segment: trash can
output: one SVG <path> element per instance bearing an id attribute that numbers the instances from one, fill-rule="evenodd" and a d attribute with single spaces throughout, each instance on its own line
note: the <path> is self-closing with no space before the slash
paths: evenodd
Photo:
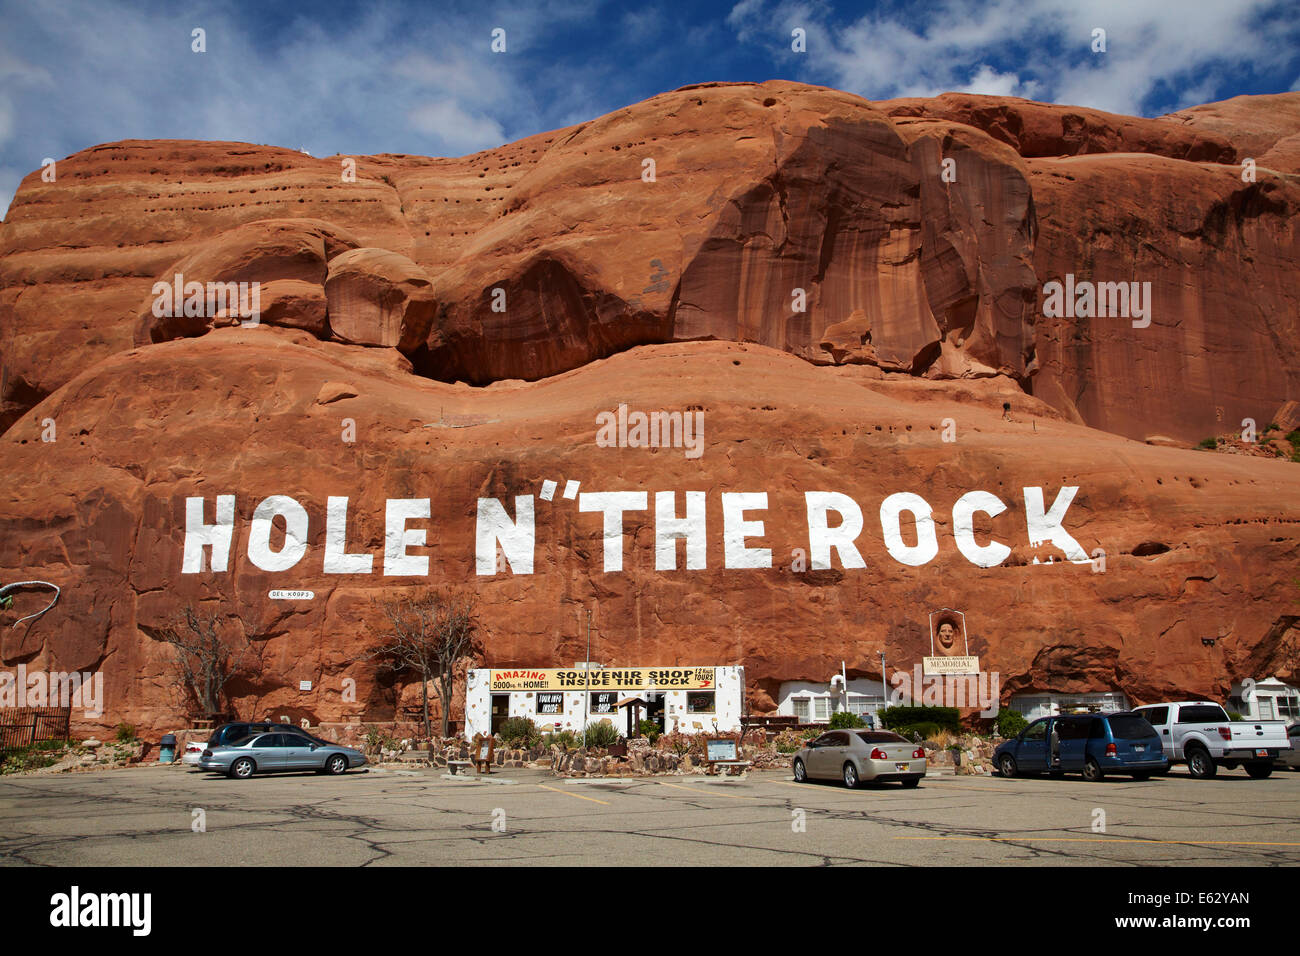
<path id="1" fill-rule="evenodd" d="M 174 734 L 166 734 L 161 738 L 160 745 L 159 763 L 173 763 L 175 758 L 176 738 Z"/>

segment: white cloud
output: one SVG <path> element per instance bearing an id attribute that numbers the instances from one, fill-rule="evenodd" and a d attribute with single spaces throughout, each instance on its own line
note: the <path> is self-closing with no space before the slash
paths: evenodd
<path id="1" fill-rule="evenodd" d="M 984 63 L 967 84 L 960 88 L 961 92 L 985 95 L 1002 96 L 1022 95 L 1020 91 L 1022 86 L 1020 79 L 1015 73 L 1000 73 Z"/>
<path id="2" fill-rule="evenodd" d="M 279 14 L 275 30 L 265 31 L 263 18 L 237 6 L 212 6 L 189 0 L 163 8 L 143 8 L 126 0 L 67 0 L 62 3 L 9 9 L 0 36 L 0 165 L 34 170 L 43 156 L 62 157 L 95 144 L 130 138 L 230 140 L 308 149 L 313 155 L 401 152 L 424 155 L 463 155 L 541 130 L 546 115 L 588 109 L 602 89 L 598 81 L 570 88 L 563 103 L 549 97 L 557 81 L 539 69 L 535 51 L 595 11 L 594 2 L 560 3 L 514 0 L 488 8 L 481 4 L 395 6 L 385 2 L 358 4 L 343 24 L 332 25 L 305 15 Z M 491 52 L 491 29 L 498 25 L 508 30 L 508 53 Z M 191 52 L 191 30 L 200 25 L 206 32 L 207 53 Z M 560 82 L 587 71 L 582 65 L 567 70 Z M 0 181 L 0 189 L 11 193 L 18 181 Z"/>
<path id="3" fill-rule="evenodd" d="M 488 117 L 471 115 L 453 101 L 441 101 L 418 106 L 408 113 L 409 121 L 414 128 L 435 137 L 457 155 L 473 152 L 485 147 L 501 145 L 506 138 L 500 124 Z"/>
<path id="4" fill-rule="evenodd" d="M 1282 0 L 1242 0 L 1228 5 L 1217 0 L 1183 0 L 1174 7 L 1161 0 L 1098 0 L 1084 5 L 1071 0 L 993 0 L 976 8 L 954 0 L 932 2 L 918 25 L 892 15 L 867 14 L 847 23 L 832 22 L 828 11 L 785 0 L 745 0 L 733 8 L 728 20 L 742 43 L 759 36 L 774 23 L 788 24 L 794 16 L 810 20 L 808 54 L 790 58 L 801 78 L 849 90 L 872 99 L 933 95 L 950 90 L 1024 96 L 1138 115 L 1154 93 L 1169 96 L 1189 85 L 1205 97 L 1214 97 L 1231 69 L 1243 64 L 1259 69 L 1280 68 L 1291 62 L 1300 30 Z M 1092 32 L 1097 26 L 1107 30 L 1107 53 L 1091 53 Z"/>

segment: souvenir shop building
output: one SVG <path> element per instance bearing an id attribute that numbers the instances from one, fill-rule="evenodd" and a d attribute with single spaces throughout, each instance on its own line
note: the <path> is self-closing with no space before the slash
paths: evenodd
<path id="1" fill-rule="evenodd" d="M 727 733 L 739 730 L 743 704 L 744 668 L 739 666 L 670 666 L 608 667 L 592 666 L 563 669 L 529 668 L 471 669 L 467 676 L 465 733 L 468 738 L 495 733 L 507 717 L 528 717 L 544 732 L 566 730 L 581 732 L 585 724 L 610 722 L 626 737 L 634 736 L 642 720 L 653 720 L 661 732 L 702 733 Z"/>

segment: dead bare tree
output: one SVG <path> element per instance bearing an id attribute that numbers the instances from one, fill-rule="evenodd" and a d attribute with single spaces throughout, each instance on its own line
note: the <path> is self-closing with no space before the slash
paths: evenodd
<path id="1" fill-rule="evenodd" d="M 381 669 L 394 673 L 413 672 L 420 677 L 422 709 L 425 737 L 431 736 L 428 685 L 434 681 L 441 706 L 441 737 L 448 737 L 448 725 L 457 664 L 474 653 L 474 639 L 477 629 L 477 598 L 472 592 L 446 589 L 426 589 L 379 602 L 389 622 L 389 628 L 382 641 L 369 649 L 362 659 L 379 659 Z"/>
<path id="2" fill-rule="evenodd" d="M 222 713 L 221 702 L 227 686 L 235 677 L 255 672 L 260 669 L 260 651 L 246 638 L 238 649 L 218 631 L 219 614 L 204 615 L 192 605 L 187 605 L 175 621 L 160 628 L 156 632 L 159 639 L 175 648 L 177 675 L 183 691 L 192 701 L 201 715 L 217 715 Z"/>

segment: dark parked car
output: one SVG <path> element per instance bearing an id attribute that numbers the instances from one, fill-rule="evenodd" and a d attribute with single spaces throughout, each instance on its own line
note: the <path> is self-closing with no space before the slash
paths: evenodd
<path id="1" fill-rule="evenodd" d="M 207 742 L 207 748 L 210 749 L 231 744 L 257 734 L 274 732 L 293 734 L 321 744 L 327 743 L 301 729 L 288 724 L 268 722 L 233 722 L 222 725 L 214 730 Z"/>
<path id="2" fill-rule="evenodd" d="M 1131 711 L 1099 714 L 1053 716 L 1038 719 L 1027 726 L 1020 735 L 999 745 L 994 754 L 994 763 L 1003 777 L 1014 777 L 1021 774 L 1081 772 L 1087 780 L 1099 781 L 1108 773 L 1126 774 L 1141 780 L 1168 769 L 1169 764 L 1159 736 L 1145 718 Z"/>

